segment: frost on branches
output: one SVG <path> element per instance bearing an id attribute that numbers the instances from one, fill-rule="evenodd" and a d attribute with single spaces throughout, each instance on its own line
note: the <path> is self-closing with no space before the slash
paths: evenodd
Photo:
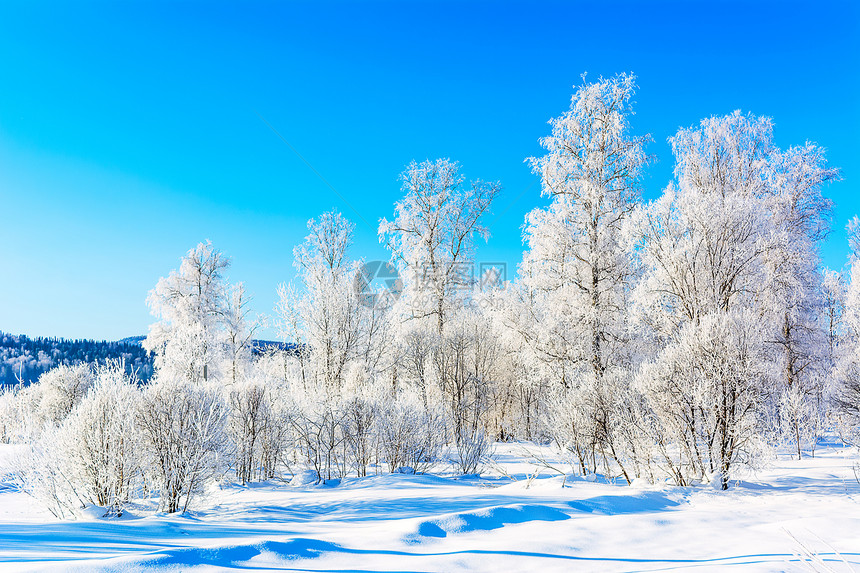
<path id="1" fill-rule="evenodd" d="M 489 237 L 486 219 L 502 187 L 496 182 L 467 181 L 458 162 L 442 159 L 407 164 L 393 218 L 379 220 L 379 240 L 390 252 L 390 261 L 365 261 L 352 253 L 354 225 L 333 210 L 308 221 L 306 239 L 294 249 L 295 280 L 281 285 L 274 319 L 283 344 L 255 351 L 253 339 L 264 319 L 252 315 L 244 286 L 228 282 L 229 259 L 207 241 L 186 252 L 178 268 L 157 282 L 147 301 L 156 319 L 144 344 L 155 357 L 155 376 L 142 384 L 120 364 L 60 366 L 34 382 L 0 392 L 0 441 L 30 444 L 18 473 L 22 486 L 63 518 L 97 505 L 105 515 L 121 515 L 131 503 L 148 503 L 164 512 L 186 511 L 217 482 L 282 479 L 304 484 L 386 472 L 480 472 L 491 459 L 493 440 L 532 440 L 555 445 L 576 473 L 626 482 L 667 480 L 682 486 L 708 481 L 726 489 L 745 470 L 765 464 L 778 446 L 811 457 L 823 432 L 837 430 L 847 443 L 860 445 L 860 245 L 857 218 L 850 228 L 853 254 L 845 271 L 822 270 L 819 251 L 829 229 L 832 206 L 821 190 L 838 176 L 819 147 L 809 142 L 783 150 L 774 145 L 772 120 L 740 112 L 708 118 L 670 138 L 675 161 L 674 179 L 653 202 L 640 199 L 649 135 L 636 135 L 632 125 L 635 76 L 624 74 L 576 86 L 569 108 L 551 122 L 541 156 L 526 160 L 540 180 L 544 202 L 528 212 L 523 227 L 524 252 L 515 280 L 503 283 L 494 271 L 475 277 L 480 243 Z M 382 267 L 396 276 L 379 288 L 372 274 Z"/>

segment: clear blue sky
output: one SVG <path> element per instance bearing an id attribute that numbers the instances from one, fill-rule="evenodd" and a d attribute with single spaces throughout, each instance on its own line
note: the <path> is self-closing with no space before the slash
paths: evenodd
<path id="1" fill-rule="evenodd" d="M 306 219 L 335 207 L 357 223 L 354 257 L 385 258 L 376 241 L 376 223 L 401 195 L 397 175 L 411 159 L 450 157 L 461 162 L 467 177 L 500 180 L 504 187 L 490 218 L 493 238 L 477 252 L 479 260 L 517 262 L 522 251 L 520 228 L 526 211 L 544 202 L 523 158 L 541 152 L 536 140 L 548 132 L 547 120 L 567 109 L 573 86 L 585 70 L 593 77 L 631 70 L 640 77 L 634 128 L 655 138 L 649 150 L 658 157 L 646 180 L 646 198 L 654 198 L 671 178 L 672 158 L 665 138 L 707 116 L 739 109 L 775 118 L 777 143 L 783 147 L 811 140 L 827 148 L 831 164 L 842 168 L 844 180 L 826 189 L 836 204 L 833 232 L 823 254 L 828 266 L 841 267 L 848 253 L 843 226 L 860 208 L 860 11 L 855 3 L 731 3 L 491 2 L 261 3 L 177 2 L 49 3 L 22 1 L 0 3 L 0 331 L 35 335 L 113 339 L 145 333 L 152 320 L 144 303 L 148 291 L 198 242 L 207 238 L 234 260 L 229 279 L 244 282 L 254 296 L 255 310 L 271 314 L 278 283 L 292 279 L 292 248 L 303 239 Z M 363 221 L 259 119 L 263 115 L 367 221 Z"/>

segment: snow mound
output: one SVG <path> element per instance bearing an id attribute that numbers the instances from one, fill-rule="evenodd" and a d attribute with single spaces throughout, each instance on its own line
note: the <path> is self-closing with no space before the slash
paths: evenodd
<path id="1" fill-rule="evenodd" d="M 295 474 L 289 482 L 291 486 L 300 487 L 318 484 L 320 480 L 319 475 L 315 470 L 305 470 Z"/>
<path id="2" fill-rule="evenodd" d="M 651 483 L 645 478 L 640 477 L 638 478 L 634 478 L 630 486 L 634 488 L 642 489 L 651 487 Z"/>
<path id="3" fill-rule="evenodd" d="M 424 538 L 443 538 L 450 534 L 458 534 L 499 529 L 507 525 L 538 521 L 560 521 L 570 519 L 569 515 L 558 509 L 543 505 L 514 505 L 493 507 L 473 512 L 458 513 L 445 515 L 431 520 L 420 522 L 415 533 L 407 536 L 407 542 L 419 542 Z"/>
<path id="4" fill-rule="evenodd" d="M 127 508 L 124 509 L 121 515 L 116 515 L 115 509 L 93 505 L 89 505 L 81 510 L 79 518 L 92 521 L 97 520 L 115 521 L 139 519 L 139 517 Z"/>

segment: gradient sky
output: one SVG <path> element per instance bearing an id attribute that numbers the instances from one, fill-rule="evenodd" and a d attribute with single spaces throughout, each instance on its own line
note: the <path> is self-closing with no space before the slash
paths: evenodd
<path id="1" fill-rule="evenodd" d="M 292 250 L 304 237 L 306 220 L 334 207 L 356 223 L 355 258 L 386 258 L 377 242 L 376 224 L 401 196 L 397 175 L 409 161 L 448 156 L 461 162 L 466 177 L 500 181 L 505 188 L 488 219 L 493 237 L 478 249 L 478 260 L 509 262 L 508 279 L 522 251 L 520 228 L 527 210 L 547 203 L 523 159 L 541 152 L 536 140 L 548 133 L 547 120 L 567 110 L 572 89 L 584 71 L 594 78 L 631 70 L 639 76 L 634 131 L 654 136 L 649 151 L 659 160 L 647 170 L 645 197 L 654 198 L 671 178 L 672 159 L 666 138 L 704 117 L 740 109 L 774 117 L 776 143 L 783 147 L 811 140 L 827 148 L 829 163 L 842 169 L 843 180 L 825 189 L 835 203 L 834 230 L 823 252 L 826 265 L 841 268 L 848 253 L 843 226 L 860 208 L 860 12 L 856 3 L 742 3 L 340 2 L 249 3 L 189 2 L 46 3 L 29 1 L 0 3 L 0 331 L 32 335 L 111 339 L 146 333 L 152 319 L 144 302 L 148 291 L 198 242 L 207 238 L 234 260 L 228 278 L 243 282 L 254 297 L 254 310 L 272 315 L 277 283 L 293 279 Z M 259 117 L 264 117 L 347 201 L 340 199 Z"/>

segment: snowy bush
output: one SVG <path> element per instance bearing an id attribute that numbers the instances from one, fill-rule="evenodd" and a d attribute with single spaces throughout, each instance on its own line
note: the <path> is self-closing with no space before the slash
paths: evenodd
<path id="1" fill-rule="evenodd" d="M 123 504 L 128 502 L 138 481 L 141 461 L 141 446 L 135 424 L 140 395 L 136 379 L 126 376 L 123 365 L 116 363 L 97 368 L 95 383 L 86 396 L 65 421 L 60 430 L 59 440 L 62 445 L 71 475 L 70 480 L 80 485 L 83 491 L 82 495 L 96 505 L 107 508 L 110 513 L 121 515 Z"/>
<path id="2" fill-rule="evenodd" d="M 260 471 L 262 479 L 268 479 L 276 477 L 280 471 L 289 470 L 289 456 L 293 451 L 292 432 L 290 426 L 290 413 L 289 402 L 284 396 L 284 389 L 278 384 L 271 382 L 266 387 L 266 408 L 268 419 L 268 423 L 264 425 L 257 441 Z"/>
<path id="3" fill-rule="evenodd" d="M 336 402 L 328 400 L 317 400 L 306 395 L 293 403 L 289 416 L 290 425 L 300 458 L 309 468 L 316 472 L 320 480 L 324 480 L 343 477 L 347 472 L 347 461 L 343 453 L 345 442 L 344 426 L 345 420 L 344 413 Z"/>
<path id="4" fill-rule="evenodd" d="M 60 365 L 42 374 L 37 382 L 26 386 L 4 391 L 0 422 L 3 426 L 0 438 L 12 442 L 31 443 L 39 439 L 42 433 L 48 429 L 59 426 L 86 394 L 94 379 L 92 367 L 86 364 L 73 365 Z"/>
<path id="5" fill-rule="evenodd" d="M 487 460 L 491 450 L 491 441 L 485 432 L 479 428 L 473 431 L 461 432 L 458 438 L 455 442 L 455 448 L 456 456 L 454 460 L 458 471 L 463 474 L 472 474 L 477 473 L 482 464 Z"/>
<path id="6" fill-rule="evenodd" d="M 380 461 L 385 464 L 391 474 L 404 466 L 413 468 L 416 473 L 425 473 L 438 461 L 441 449 L 444 444 L 447 431 L 442 410 L 437 407 L 426 408 L 414 391 L 405 390 L 380 403 L 377 425 L 380 453 Z"/>
<path id="7" fill-rule="evenodd" d="M 26 492 L 40 502 L 57 518 L 74 518 L 88 502 L 78 494 L 82 489 L 81 485 L 72 481 L 67 473 L 68 460 L 58 428 L 48 428 L 42 435 L 41 439 L 32 445 L 28 453 L 18 459 L 15 473 L 21 490 Z"/>
<path id="8" fill-rule="evenodd" d="M 59 424 L 70 414 L 76 405 L 80 402 L 94 382 L 94 373 L 90 366 L 85 364 L 72 366 L 61 365 L 47 372 L 40 377 L 37 385 L 39 397 L 39 419 L 47 423 Z"/>
<path id="9" fill-rule="evenodd" d="M 231 453 L 227 424 L 228 412 L 220 391 L 214 387 L 195 384 L 179 380 L 160 379 L 151 384 L 144 390 L 138 417 L 138 422 L 147 457 L 146 466 L 149 479 L 158 493 L 160 510 L 170 513 L 187 510 L 193 497 L 201 492 L 212 480 L 223 475 L 228 466 Z"/>
<path id="10" fill-rule="evenodd" d="M 267 472 L 262 468 L 261 452 L 263 436 L 273 422 L 269 406 L 268 392 L 264 384 L 257 381 L 243 381 L 234 386 L 229 392 L 228 399 L 229 410 L 228 423 L 235 454 L 234 463 L 236 474 L 242 484 L 261 477 L 265 479 Z"/>
<path id="11" fill-rule="evenodd" d="M 342 405 L 343 415 L 343 429 L 345 436 L 345 453 L 347 457 L 349 466 L 360 478 L 367 475 L 367 467 L 375 461 L 378 449 L 378 434 L 376 430 L 376 424 L 379 405 L 375 396 L 371 392 L 369 396 L 353 395 L 344 400 Z"/>
<path id="12" fill-rule="evenodd" d="M 95 382 L 86 395 L 59 427 L 48 429 L 34 448 L 22 475 L 26 490 L 39 499 L 58 517 L 74 514 L 88 504 L 103 507 L 108 515 L 120 515 L 140 482 L 141 446 L 135 425 L 140 393 L 135 379 L 129 376 L 121 363 L 110 363 L 96 368 L 94 372 Z"/>

